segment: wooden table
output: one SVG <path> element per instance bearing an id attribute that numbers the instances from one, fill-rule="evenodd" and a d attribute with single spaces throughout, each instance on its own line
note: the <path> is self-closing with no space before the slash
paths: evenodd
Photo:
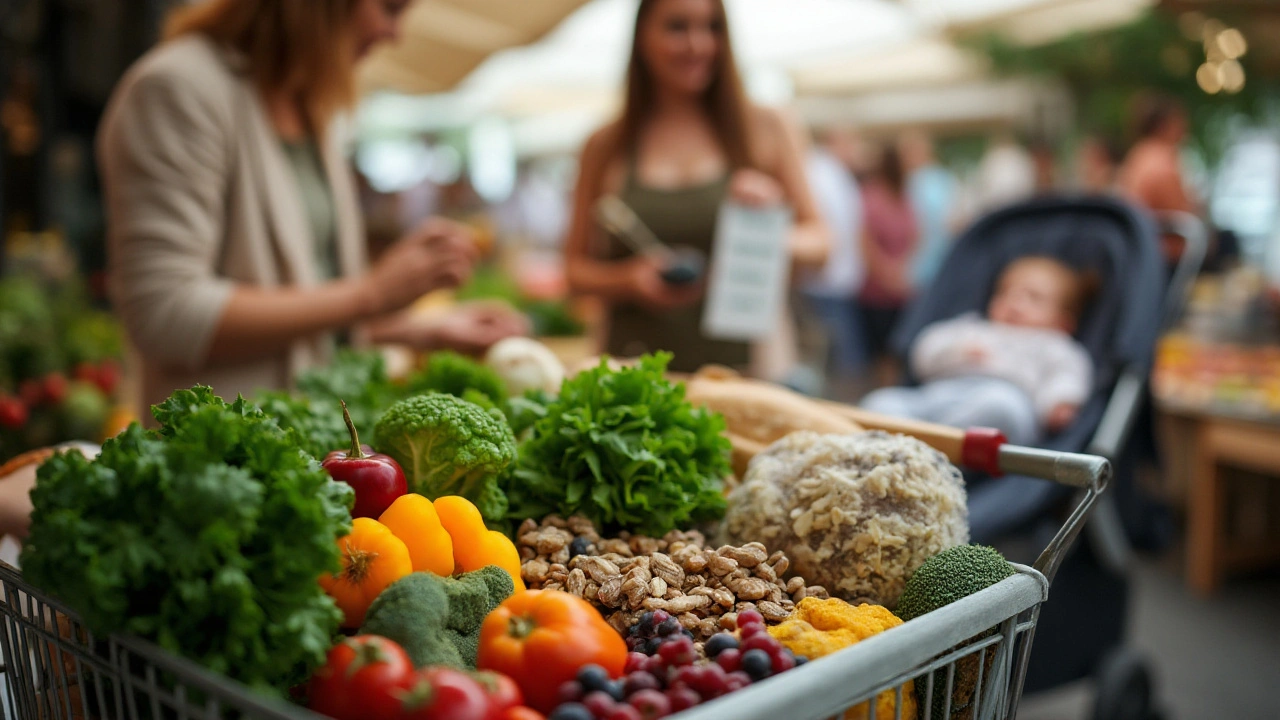
<path id="1" fill-rule="evenodd" d="M 1187 522 L 1187 584 L 1196 592 L 1207 595 L 1218 589 L 1227 573 L 1258 568 L 1280 561 L 1280 442 L 1280 418 L 1252 418 L 1228 412 L 1163 404 L 1161 409 L 1166 419 L 1167 464 L 1175 475 L 1182 474 L 1185 487 Z M 1231 470 L 1241 470 L 1267 477 L 1266 487 L 1255 484 L 1244 490 L 1230 487 Z"/>

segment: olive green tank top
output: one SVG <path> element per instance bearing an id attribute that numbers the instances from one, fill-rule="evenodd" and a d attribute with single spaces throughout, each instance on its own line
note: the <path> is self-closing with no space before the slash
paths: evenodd
<path id="1" fill-rule="evenodd" d="M 707 364 L 719 364 L 744 371 L 750 361 L 749 344 L 709 339 L 702 334 L 701 325 L 705 299 L 693 306 L 670 311 L 656 311 L 626 303 L 613 303 L 609 311 L 606 352 L 618 357 L 631 357 L 660 350 L 670 351 L 675 355 L 669 369 L 678 372 L 692 372 Z M 668 246 L 689 246 L 704 251 L 710 260 L 719 210 L 727 194 L 729 181 L 728 175 L 705 184 L 670 190 L 645 187 L 638 181 L 635 163 L 631 161 L 619 198 Z M 608 259 L 620 259 L 632 256 L 631 250 L 614 236 L 609 238 Z"/>
<path id="2" fill-rule="evenodd" d="M 337 259 L 337 219 L 329 184 L 318 148 L 313 139 L 281 142 L 296 179 L 299 194 L 313 239 L 313 250 L 318 279 L 323 282 L 334 279 L 339 275 Z"/>

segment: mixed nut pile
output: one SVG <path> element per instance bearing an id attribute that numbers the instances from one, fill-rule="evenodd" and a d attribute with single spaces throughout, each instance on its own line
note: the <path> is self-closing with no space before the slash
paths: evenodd
<path id="1" fill-rule="evenodd" d="M 517 533 L 523 578 L 529 588 L 563 590 L 583 598 L 600 608 L 612 626 L 624 634 L 647 611 L 662 610 L 674 617 L 701 642 L 724 629 L 734 627 L 738 613 L 754 608 L 771 624 L 785 620 L 803 597 L 828 598 L 826 588 L 806 585 L 801 577 L 786 578 L 791 562 L 781 551 L 770 555 L 763 544 L 752 542 L 740 547 L 709 548 L 702 533 L 673 531 L 659 539 L 622 533 L 616 538 L 602 538 L 589 520 L 577 516 L 566 519 L 552 515 L 542 521 L 526 520 Z"/>

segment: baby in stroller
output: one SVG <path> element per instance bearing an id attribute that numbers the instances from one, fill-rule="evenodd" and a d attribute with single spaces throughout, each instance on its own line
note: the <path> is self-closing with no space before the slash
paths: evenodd
<path id="1" fill-rule="evenodd" d="M 1035 445 L 1046 435 L 1069 426 L 1093 390 L 1093 365 L 1087 350 L 1073 338 L 1080 316 L 1096 290 L 1097 280 L 1050 257 L 1028 256 L 1011 262 L 1000 275 L 984 319 L 973 312 L 927 326 L 910 348 L 909 365 L 920 386 L 887 388 L 870 393 L 861 403 L 865 409 L 882 414 L 934 422 L 959 427 L 989 427 L 1001 430 L 1012 444 Z"/>

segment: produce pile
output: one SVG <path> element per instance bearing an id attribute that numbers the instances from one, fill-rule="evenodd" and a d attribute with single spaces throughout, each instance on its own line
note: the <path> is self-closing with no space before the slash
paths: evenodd
<path id="1" fill-rule="evenodd" d="M 716 373 L 680 382 L 667 378 L 664 354 L 622 366 L 604 361 L 570 378 L 543 347 L 522 339 L 495 347 L 483 363 L 442 352 L 405 379 L 392 380 L 376 356 L 346 353 L 330 368 L 304 375 L 294 393 L 273 392 L 227 404 L 206 387 L 181 391 L 153 410 L 160 429 L 129 428 L 91 462 L 76 454 L 58 455 L 40 468 L 31 536 L 21 558 L 27 578 L 77 608 L 91 632 L 137 634 L 266 693 L 287 696 L 337 720 L 655 720 L 772 678 L 1001 581 L 1011 569 L 997 554 L 967 552 L 963 481 L 942 456 L 912 438 L 865 432 L 837 416 L 808 411 L 804 398 Z M 964 707 L 974 691 L 967 665 L 956 679 L 953 707 Z M 897 695 L 892 690 L 874 700 L 877 714 L 892 716 Z M 906 687 L 901 716 L 914 718 L 922 704 Z M 866 717 L 869 702 L 845 716 Z"/>
<path id="2" fill-rule="evenodd" d="M 73 282 L 46 284 L 23 276 L 0 280 L 0 464 L 26 451 L 72 440 L 98 440 L 114 434 L 127 422 L 115 407 L 123 345 L 120 329 L 111 315 L 91 309 L 84 288 Z"/>

